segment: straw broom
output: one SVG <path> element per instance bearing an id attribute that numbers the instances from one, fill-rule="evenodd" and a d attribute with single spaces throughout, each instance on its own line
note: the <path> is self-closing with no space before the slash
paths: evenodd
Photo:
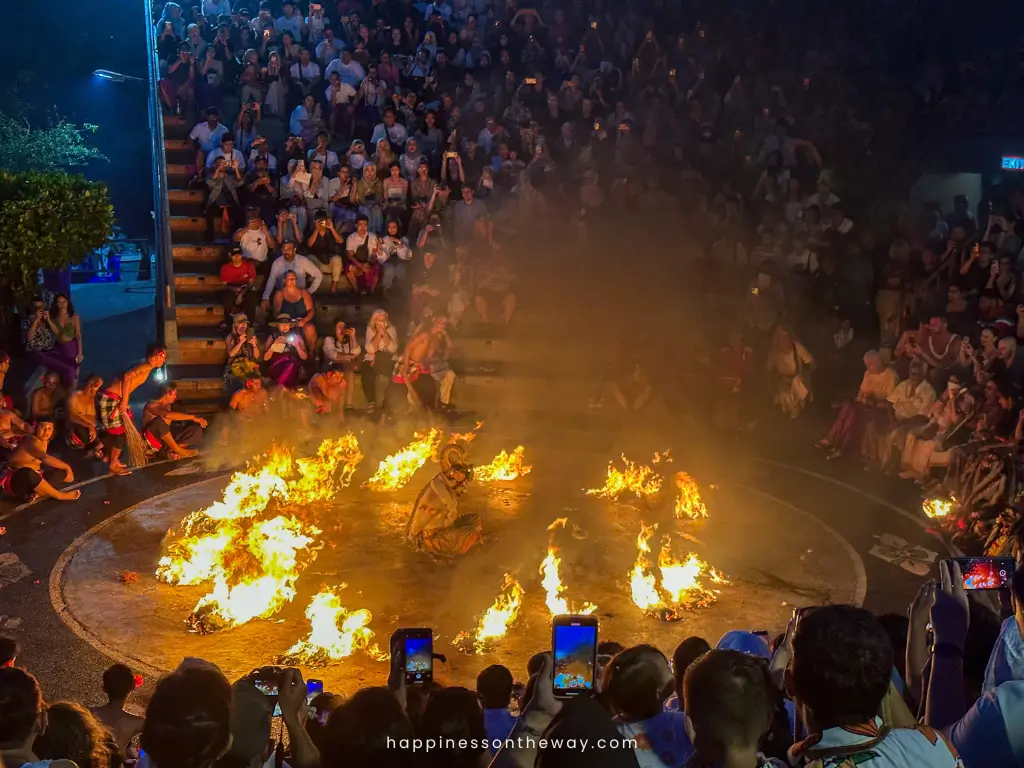
<path id="1" fill-rule="evenodd" d="M 141 467 L 146 465 L 147 459 L 146 444 L 131 418 L 126 415 L 124 421 L 127 452 L 129 460 L 128 465 L 132 467 Z"/>

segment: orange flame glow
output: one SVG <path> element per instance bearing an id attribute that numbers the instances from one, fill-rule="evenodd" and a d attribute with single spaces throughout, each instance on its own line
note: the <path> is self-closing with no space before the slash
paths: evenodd
<path id="1" fill-rule="evenodd" d="M 925 500 L 922 505 L 922 508 L 927 517 L 934 519 L 939 519 L 947 517 L 952 510 L 956 500 L 952 496 L 948 499 L 942 499 L 934 498 Z"/>
<path id="2" fill-rule="evenodd" d="M 255 465 L 233 475 L 219 501 L 187 516 L 180 526 L 179 536 L 168 545 L 166 555 L 159 560 L 156 575 L 160 580 L 177 585 L 212 583 L 212 590 L 198 601 L 187 622 L 196 631 L 207 632 L 244 623 L 258 617 L 270 617 L 295 596 L 294 584 L 301 572 L 315 557 L 319 527 L 294 514 L 269 514 L 272 509 L 292 508 L 332 499 L 339 489 L 348 485 L 362 457 L 355 435 L 347 434 L 335 440 L 324 440 L 315 457 L 294 459 L 289 449 L 275 446 Z"/>
<path id="3" fill-rule="evenodd" d="M 685 472 L 680 471 L 675 474 L 675 484 L 679 491 L 675 504 L 675 514 L 677 518 L 686 517 L 693 519 L 704 518 L 708 516 L 707 508 L 702 499 L 697 483 Z"/>
<path id="4" fill-rule="evenodd" d="M 345 588 L 345 583 L 335 588 L 325 588 L 313 597 L 304 614 L 310 622 L 310 631 L 307 638 L 298 642 L 285 652 L 284 659 L 289 663 L 303 663 L 318 667 L 350 656 L 357 650 L 362 650 L 376 660 L 385 660 L 389 655 L 382 651 L 376 643 L 371 644 L 374 633 L 368 626 L 373 616 L 368 610 L 347 611 L 342 605 L 338 591 Z"/>
<path id="5" fill-rule="evenodd" d="M 620 456 L 624 465 L 622 470 L 617 469 L 613 462 L 609 462 L 605 484 L 602 488 L 586 490 L 586 494 L 603 498 L 609 498 L 615 500 L 623 493 L 631 492 L 638 497 L 643 497 L 656 494 L 661 488 L 664 479 L 649 466 L 644 465 L 638 466 L 624 456 Z"/>
<path id="6" fill-rule="evenodd" d="M 494 603 L 482 616 L 475 630 L 471 632 L 460 632 L 452 643 L 466 652 L 484 653 L 492 647 L 494 643 L 505 636 L 511 624 L 516 620 L 525 592 L 517 580 L 510 574 L 506 572 L 501 587 L 501 591 Z"/>
<path id="7" fill-rule="evenodd" d="M 707 587 L 702 583 L 705 576 L 712 584 L 721 585 L 729 583 L 724 576 L 692 553 L 688 554 L 685 560 L 677 560 L 671 552 L 671 537 L 666 534 L 658 560 L 660 584 L 651 568 L 649 542 L 658 525 L 647 526 L 641 521 L 641 529 L 637 539 L 638 557 L 629 575 L 631 599 L 644 612 L 668 620 L 681 619 L 681 611 L 707 607 L 718 599 L 720 591 L 712 587 Z"/>
<path id="8" fill-rule="evenodd" d="M 575 614 L 590 614 L 594 612 L 597 606 L 587 601 L 580 607 L 569 603 L 561 594 L 566 590 L 560 579 L 559 571 L 561 560 L 558 556 L 558 549 L 554 542 L 555 532 L 565 526 L 568 518 L 558 518 L 547 528 L 551 535 L 547 554 L 541 564 L 539 572 L 542 576 L 542 586 L 546 594 L 545 602 L 552 615 Z"/>
<path id="9" fill-rule="evenodd" d="M 487 465 L 474 467 L 473 479 L 483 483 L 501 481 L 511 481 L 531 472 L 533 467 L 524 464 L 523 460 L 524 454 L 524 447 L 520 445 L 510 454 L 503 450 Z"/>
<path id="10" fill-rule="evenodd" d="M 458 442 L 469 443 L 473 441 L 484 424 L 482 421 L 477 421 L 474 427 L 470 432 L 464 433 L 451 433 L 448 441 L 453 443 Z"/>
<path id="11" fill-rule="evenodd" d="M 414 433 L 414 439 L 400 450 L 381 461 L 375 474 L 363 486 L 376 491 L 392 491 L 404 487 L 421 467 L 435 454 L 441 442 L 442 432 L 432 427 L 425 435 Z"/>

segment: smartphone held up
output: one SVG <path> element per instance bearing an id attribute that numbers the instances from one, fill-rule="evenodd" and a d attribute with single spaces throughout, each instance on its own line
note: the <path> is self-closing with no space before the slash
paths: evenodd
<path id="1" fill-rule="evenodd" d="M 962 577 L 963 588 L 967 591 L 984 590 L 992 590 L 1009 588 L 1015 569 L 1015 560 L 1011 557 L 965 557 L 951 558 L 949 562 L 956 562 L 959 566 Z"/>
<path id="2" fill-rule="evenodd" d="M 401 644 L 405 681 L 407 685 L 420 685 L 433 681 L 433 657 L 432 630 L 428 628 L 400 629 L 402 637 Z"/>
<path id="3" fill-rule="evenodd" d="M 553 618 L 552 624 L 553 691 L 556 698 L 568 698 L 594 693 L 596 681 L 598 634 L 598 619 L 591 615 L 561 615 Z"/>

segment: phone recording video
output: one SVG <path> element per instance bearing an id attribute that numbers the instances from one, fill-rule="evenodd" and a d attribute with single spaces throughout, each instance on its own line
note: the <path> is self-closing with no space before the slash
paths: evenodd
<path id="1" fill-rule="evenodd" d="M 313 700 L 316 696 L 324 691 L 324 684 L 322 680 L 310 678 L 306 680 L 307 694 L 307 704 L 311 704 Z"/>
<path id="2" fill-rule="evenodd" d="M 598 625 L 597 618 L 593 616 L 564 615 L 553 618 L 552 627 L 553 684 L 555 697 L 568 698 L 593 692 L 595 685 L 595 677 L 598 636 Z"/>
<path id="3" fill-rule="evenodd" d="M 420 629 L 407 629 L 403 631 L 404 666 L 406 684 L 423 684 L 433 680 L 433 661 L 432 630 L 428 628 Z"/>
<path id="4" fill-rule="evenodd" d="M 961 557 L 952 559 L 959 564 L 963 580 L 963 588 L 970 591 L 979 590 L 990 590 L 1008 588 L 1012 579 L 1015 567 L 1015 561 L 1010 557 Z"/>
<path id="5" fill-rule="evenodd" d="M 278 717 L 282 714 L 278 698 L 279 694 L 279 679 L 277 675 L 261 675 L 254 680 L 254 686 L 258 691 L 272 700 L 274 704 L 273 717 Z"/>

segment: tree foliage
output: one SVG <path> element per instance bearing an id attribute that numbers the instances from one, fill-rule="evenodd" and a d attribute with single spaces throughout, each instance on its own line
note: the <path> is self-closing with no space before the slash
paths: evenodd
<path id="1" fill-rule="evenodd" d="M 37 269 L 60 269 L 81 262 L 88 253 L 102 245 L 111 232 L 114 216 L 106 185 L 60 171 L 32 171 L 20 172 L 0 171 L 0 292 L 17 300 L 22 300 L 37 290 Z"/>
<path id="2" fill-rule="evenodd" d="M 87 143 L 87 136 L 97 130 L 98 126 L 87 124 L 80 127 L 63 120 L 54 121 L 44 128 L 34 127 L 24 118 L 13 117 L 0 112 L 0 169 L 11 171 L 42 171 L 65 167 L 82 166 L 94 159 L 106 159 L 99 151 Z"/>

